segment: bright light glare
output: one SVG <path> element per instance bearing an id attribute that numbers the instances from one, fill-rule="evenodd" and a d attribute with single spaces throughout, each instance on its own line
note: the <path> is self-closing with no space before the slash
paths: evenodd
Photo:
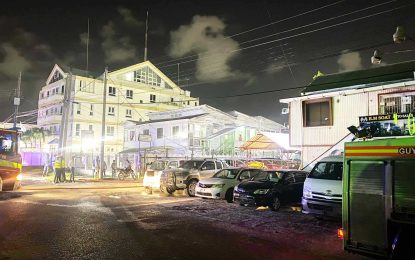
<path id="1" fill-rule="evenodd" d="M 23 177 L 23 175 L 21 173 L 17 175 L 16 180 L 21 181 L 22 181 Z"/>

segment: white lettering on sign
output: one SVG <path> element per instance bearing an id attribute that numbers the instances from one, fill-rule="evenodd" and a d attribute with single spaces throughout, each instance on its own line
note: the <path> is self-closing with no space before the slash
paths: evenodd
<path id="1" fill-rule="evenodd" d="M 415 154 L 415 147 L 402 147 L 398 149 L 399 154 L 405 155 L 410 154 Z"/>

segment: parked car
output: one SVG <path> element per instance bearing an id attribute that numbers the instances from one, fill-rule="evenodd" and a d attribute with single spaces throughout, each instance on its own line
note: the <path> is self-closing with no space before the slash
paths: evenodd
<path id="1" fill-rule="evenodd" d="M 233 202 L 233 192 L 234 186 L 240 183 L 241 181 L 248 180 L 260 173 L 263 170 L 252 168 L 230 168 L 226 169 L 222 169 L 210 178 L 205 179 L 199 181 L 196 187 L 196 196 L 204 198 L 223 199 L 230 203 Z"/>
<path id="2" fill-rule="evenodd" d="M 195 159 L 186 161 L 182 164 L 180 168 L 176 169 L 166 170 L 162 173 L 160 180 L 160 186 L 162 190 L 167 192 L 171 194 L 177 190 L 184 190 L 186 189 L 188 196 L 193 197 L 195 196 L 195 192 L 196 186 L 199 180 L 211 177 L 218 171 L 224 168 L 227 168 L 228 166 L 224 161 L 217 159 Z"/>
<path id="3" fill-rule="evenodd" d="M 319 217 L 323 216 L 327 216 L 339 218 L 342 216 L 342 184 L 343 162 L 343 156 L 329 156 L 320 160 L 313 168 L 307 177 L 304 186 L 302 204 L 303 213 L 312 214 Z"/>
<path id="4" fill-rule="evenodd" d="M 272 170 L 259 173 L 249 181 L 243 182 L 234 187 L 234 200 L 241 205 L 256 206 L 267 206 L 274 211 L 278 211 L 282 204 L 296 202 L 300 202 L 301 200 L 302 193 L 304 182 L 306 178 L 307 172 L 298 170 L 278 170 L 276 171 Z"/>
<path id="5" fill-rule="evenodd" d="M 172 169 L 178 168 L 184 161 L 185 160 L 173 159 L 163 159 L 161 160 L 157 160 L 151 163 L 147 170 L 145 172 L 143 180 L 143 185 L 145 188 L 146 193 L 151 194 L 153 191 L 153 189 L 159 190 L 160 188 L 160 178 L 163 170 Z"/>

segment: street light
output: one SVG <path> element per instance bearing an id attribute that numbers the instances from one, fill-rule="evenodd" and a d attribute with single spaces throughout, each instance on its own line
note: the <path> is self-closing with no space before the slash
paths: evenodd
<path id="1" fill-rule="evenodd" d="M 407 38 L 411 40 L 413 40 L 408 36 L 407 36 L 405 31 L 403 27 L 401 26 L 397 26 L 395 33 L 393 35 L 393 39 L 394 43 L 401 43 L 405 41 L 406 41 Z M 371 58 L 371 63 L 374 64 L 380 64 L 382 59 L 381 55 L 383 54 L 378 50 L 375 50 L 373 55 Z M 411 51 L 410 49 L 409 51 Z M 388 54 L 387 52 L 386 54 Z"/>
<path id="2" fill-rule="evenodd" d="M 396 29 L 396 31 L 393 35 L 393 41 L 396 43 L 401 43 L 406 40 L 406 34 L 404 28 L 402 26 L 398 26 Z"/>
<path id="3" fill-rule="evenodd" d="M 373 56 L 372 55 L 371 60 L 372 64 L 380 64 L 382 59 L 381 54 L 382 53 L 378 50 L 375 50 Z"/>

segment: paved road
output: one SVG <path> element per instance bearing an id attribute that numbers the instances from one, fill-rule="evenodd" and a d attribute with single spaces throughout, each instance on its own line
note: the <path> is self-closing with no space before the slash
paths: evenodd
<path id="1" fill-rule="evenodd" d="M 335 230 L 339 223 L 318 221 L 301 213 L 293 211 L 288 207 L 277 213 L 264 209 L 250 208 L 224 202 L 189 198 L 183 195 L 168 196 L 163 194 L 146 195 L 141 187 L 128 186 L 115 188 L 99 185 L 76 185 L 66 190 L 67 185 L 43 185 L 38 187 L 31 185 L 17 192 L 0 194 L 0 259 L 351 259 L 358 257 L 342 252 L 341 241 L 335 237 Z"/>

